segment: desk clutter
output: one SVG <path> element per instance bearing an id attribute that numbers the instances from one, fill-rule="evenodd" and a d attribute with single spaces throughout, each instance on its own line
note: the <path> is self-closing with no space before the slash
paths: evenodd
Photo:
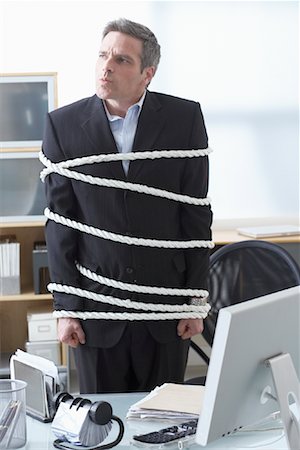
<path id="1" fill-rule="evenodd" d="M 26 383 L 19 380 L 2 379 L 0 382 L 0 449 L 6 449 L 19 448 L 24 446 L 26 443 L 26 429 L 25 398 L 25 393 Z"/>
<path id="2" fill-rule="evenodd" d="M 198 419 L 202 405 L 205 388 L 205 386 L 199 385 L 194 385 L 170 383 L 164 383 L 163 385 L 158 386 L 142 399 L 138 402 L 132 405 L 128 411 L 126 418 L 129 419 L 150 419 L 188 421 Z"/>
<path id="3" fill-rule="evenodd" d="M 10 368 L 11 378 L 21 380 L 27 383 L 26 398 L 26 411 L 28 415 L 43 422 L 48 422 L 52 420 L 55 412 L 53 408 L 52 400 L 56 393 L 60 391 L 60 381 L 57 367 L 54 362 L 36 355 L 33 355 L 18 349 L 10 359 Z"/>
<path id="4" fill-rule="evenodd" d="M 73 396 L 66 392 L 61 391 L 61 387 L 57 368 L 53 362 L 41 357 L 17 350 L 10 360 L 11 381 L 16 383 L 20 381 L 27 384 L 26 397 L 26 413 L 32 417 L 42 422 L 52 422 L 51 429 L 56 439 L 53 444 L 57 448 L 65 449 L 64 443 L 69 443 L 76 446 L 91 446 L 95 449 L 106 439 L 112 428 L 113 422 L 117 422 L 118 428 L 117 437 L 104 448 L 112 448 L 120 442 L 124 433 L 124 425 L 121 419 L 114 415 L 111 405 L 104 401 L 92 402 L 91 400 Z M 1 424 L 0 426 L 0 440 L 1 438 Z"/>
<path id="5" fill-rule="evenodd" d="M 122 439 L 124 432 L 124 425 L 121 419 L 113 415 L 113 411 L 111 405 L 107 402 L 103 401 L 93 402 L 88 399 L 73 396 L 67 393 L 59 393 L 54 399 L 56 413 L 51 426 L 52 431 L 57 438 L 54 442 L 54 447 L 64 449 L 63 443 L 67 442 L 73 445 L 91 447 L 94 449 L 98 448 L 102 442 L 106 439 L 112 428 L 113 421 L 117 422 L 118 426 L 118 434 L 115 440 L 104 446 L 104 448 L 111 448 L 117 445 Z"/>

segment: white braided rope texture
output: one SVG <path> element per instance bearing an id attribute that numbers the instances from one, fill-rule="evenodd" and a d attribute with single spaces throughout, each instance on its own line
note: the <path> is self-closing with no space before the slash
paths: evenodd
<path id="1" fill-rule="evenodd" d="M 47 207 L 44 211 L 45 216 L 49 219 L 55 222 L 74 229 L 101 238 L 112 241 L 130 245 L 145 246 L 149 247 L 166 248 L 208 248 L 210 249 L 214 247 L 214 242 L 207 240 L 199 240 L 179 241 L 148 239 L 125 236 L 99 229 L 65 217 L 53 212 Z"/>
<path id="2" fill-rule="evenodd" d="M 55 164 L 46 158 L 42 151 L 39 154 L 40 160 L 47 168 L 42 171 L 47 177 L 47 174 L 52 172 L 51 167 L 53 165 L 65 168 L 81 166 L 82 165 L 105 162 L 126 161 L 149 159 L 170 158 L 188 158 L 208 156 L 213 151 L 209 147 L 205 149 L 189 150 L 158 150 L 134 152 L 122 153 L 115 153 L 95 155 L 91 155 L 86 157 L 74 158 L 70 160 L 66 160 Z"/>
<path id="3" fill-rule="evenodd" d="M 49 283 L 48 288 L 49 292 L 61 292 L 78 296 L 98 302 L 110 304 L 116 306 L 151 312 L 143 313 L 133 313 L 99 312 L 93 311 L 89 312 L 57 310 L 52 314 L 57 318 L 67 317 L 83 319 L 95 319 L 118 320 L 156 320 L 193 319 L 205 318 L 211 308 L 209 304 L 205 302 L 203 305 L 197 305 L 199 306 L 185 304 L 181 305 L 159 304 L 147 303 L 132 301 L 129 299 L 121 299 L 114 297 L 96 293 L 71 286 L 53 283 Z"/>
<path id="4" fill-rule="evenodd" d="M 101 186 L 120 188 L 157 196 L 185 203 L 201 206 L 209 205 L 210 201 L 208 198 L 196 198 L 138 184 L 123 182 L 117 180 L 95 177 L 68 170 L 67 167 L 74 167 L 86 164 L 93 164 L 99 162 L 105 162 L 125 160 L 165 158 L 180 157 L 180 158 L 206 156 L 210 153 L 210 148 L 197 150 L 171 150 L 136 152 L 124 154 L 112 154 L 96 155 L 64 161 L 54 164 L 41 152 L 39 156 L 41 161 L 46 167 L 41 173 L 41 180 L 44 181 L 46 176 L 52 172 L 84 182 Z M 95 301 L 100 301 L 122 307 L 150 311 L 172 311 L 157 313 L 131 313 L 66 311 L 60 310 L 53 313 L 54 317 L 70 317 L 84 319 L 130 320 L 166 320 L 200 318 L 205 318 L 211 306 L 206 302 L 201 306 L 189 305 L 174 305 L 143 303 L 120 299 L 95 293 L 70 286 L 50 283 L 47 288 L 51 291 L 70 293 L 88 298 Z M 46 207 L 45 214 L 47 218 L 61 224 L 95 236 L 130 245 L 139 245 L 164 248 L 193 248 L 198 247 L 213 248 L 215 244 L 211 241 L 200 240 L 182 241 L 171 241 L 128 237 L 98 229 L 64 217 L 52 212 Z M 78 270 L 86 276 L 98 282 L 133 292 L 154 293 L 162 295 L 186 295 L 207 298 L 208 292 L 204 290 L 165 288 L 149 286 L 133 285 L 112 280 L 93 273 L 79 265 Z"/>
<path id="5" fill-rule="evenodd" d="M 130 292 L 161 295 L 182 296 L 203 298 L 207 298 L 209 294 L 207 290 L 199 289 L 185 289 L 173 288 L 157 287 L 145 285 L 140 285 L 122 282 L 102 276 L 77 263 L 76 266 L 80 273 L 86 277 L 94 281 L 107 286 Z"/>
<path id="6" fill-rule="evenodd" d="M 98 294 L 94 292 L 71 286 L 55 283 L 49 283 L 47 287 L 50 292 L 61 292 L 78 296 L 83 298 L 87 298 L 96 302 L 104 303 L 124 308 L 131 309 L 156 312 L 155 311 L 167 313 L 168 312 L 177 312 L 179 313 L 184 312 L 198 313 L 206 313 L 210 310 L 210 306 L 207 302 L 203 301 L 203 305 L 191 305 L 187 304 L 179 305 L 149 303 L 138 302 L 127 299 L 122 299 L 102 294 Z"/>
<path id="7" fill-rule="evenodd" d="M 42 171 L 40 177 L 43 183 L 46 177 L 46 176 L 53 172 L 65 177 L 90 184 L 105 187 L 110 187 L 119 189 L 128 190 L 135 192 L 154 196 L 198 206 L 208 206 L 210 203 L 210 198 L 198 198 L 176 193 L 161 189 L 151 187 L 137 183 L 133 183 L 119 180 L 96 177 L 67 169 L 66 167 L 74 167 L 79 165 L 80 160 L 82 164 L 85 164 L 95 162 L 101 157 L 111 157 L 116 155 L 100 155 L 82 158 L 77 158 L 73 160 L 64 161 L 60 163 L 55 164 L 46 158 L 44 154 L 41 151 L 39 155 L 40 160 L 47 168 Z M 120 154 L 120 156 L 124 156 L 131 155 L 130 160 L 134 159 L 132 155 L 139 155 L 139 153 L 132 153 L 128 154 Z M 141 152 L 142 155 L 151 152 Z M 130 159 L 118 157 L 118 159 Z"/>
<path id="8" fill-rule="evenodd" d="M 200 313 L 190 313 L 192 312 L 184 313 L 126 313 L 104 312 L 94 312 L 96 311 L 89 312 L 57 310 L 53 312 L 53 317 L 58 318 L 75 318 L 85 320 L 89 319 L 120 320 L 134 321 L 139 320 L 167 320 L 190 319 L 194 319 L 205 318 L 208 314 Z"/>
<path id="9" fill-rule="evenodd" d="M 121 299 L 107 295 L 100 294 L 71 286 L 53 283 L 48 284 L 49 292 L 63 292 L 67 294 L 72 294 L 98 302 L 110 304 L 111 305 L 145 311 L 157 311 L 159 312 L 136 313 L 126 313 L 87 311 L 68 311 L 60 310 L 54 311 L 53 315 L 57 318 L 66 317 L 70 317 L 80 319 L 95 319 L 118 320 L 163 320 L 186 319 L 204 319 L 207 315 L 211 307 L 207 302 L 198 306 L 185 304 L 181 305 L 171 305 L 163 303 L 148 303 L 136 302 L 129 299 Z"/>

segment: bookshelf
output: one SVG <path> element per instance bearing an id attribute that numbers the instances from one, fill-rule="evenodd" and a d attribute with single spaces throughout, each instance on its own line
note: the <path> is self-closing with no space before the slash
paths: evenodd
<path id="1" fill-rule="evenodd" d="M 48 294 L 35 295 L 33 285 L 33 270 L 32 251 L 34 247 L 34 242 L 45 240 L 44 231 L 44 222 L 32 222 L 0 223 L 0 236 L 9 235 L 15 235 L 18 242 L 20 242 L 20 257 L 21 289 L 21 294 L 17 295 L 6 295 L 0 296 L 0 346 L 1 354 L 6 354 L 13 353 L 18 348 L 25 350 L 25 344 L 27 340 L 27 309 L 41 305 L 48 306 L 50 311 L 52 307 L 52 296 Z"/>

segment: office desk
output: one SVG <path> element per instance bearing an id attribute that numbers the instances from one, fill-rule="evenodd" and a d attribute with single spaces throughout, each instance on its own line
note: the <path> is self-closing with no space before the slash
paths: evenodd
<path id="1" fill-rule="evenodd" d="M 216 245 L 224 245 L 242 241 L 251 240 L 256 239 L 243 235 L 239 234 L 235 229 L 224 229 L 212 228 L 212 238 Z M 300 244 L 300 235 L 293 236 L 281 236 L 265 238 L 255 238 L 258 240 L 262 240 L 271 242 L 279 244 Z"/>
<path id="2" fill-rule="evenodd" d="M 125 430 L 124 437 L 119 445 L 114 448 L 123 449 L 129 448 L 136 449 L 138 448 L 130 445 L 131 437 L 135 434 L 139 434 L 157 430 L 165 426 L 169 426 L 170 423 L 131 420 L 127 421 L 125 417 L 130 406 L 145 396 L 145 394 L 135 393 L 129 394 L 117 394 L 95 395 L 89 397 L 92 401 L 103 400 L 108 401 L 112 406 L 114 414 L 124 420 Z M 205 448 L 211 450 L 217 449 L 240 450 L 244 450 L 248 448 L 259 450 L 284 450 L 288 448 L 282 430 L 276 431 L 255 432 L 247 433 L 239 433 L 233 436 L 226 437 L 212 443 L 205 447 L 200 447 L 195 444 L 188 447 L 193 449 L 198 448 L 198 449 Z M 54 437 L 52 433 L 50 423 L 45 424 L 27 416 L 27 432 L 28 436 L 27 443 L 23 450 L 53 450 L 53 444 Z M 108 437 L 104 442 L 106 443 L 114 440 L 117 434 L 117 426 L 114 425 Z"/>

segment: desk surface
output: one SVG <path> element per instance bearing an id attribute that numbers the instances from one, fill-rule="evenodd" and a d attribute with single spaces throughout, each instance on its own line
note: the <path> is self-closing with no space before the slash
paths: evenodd
<path id="1" fill-rule="evenodd" d="M 123 449 L 129 449 L 127 448 L 138 449 L 130 444 L 131 439 L 134 434 L 139 434 L 157 430 L 165 426 L 169 426 L 170 423 L 132 420 L 128 421 L 124 418 L 130 406 L 145 396 L 145 394 L 135 393 L 129 394 L 114 394 L 98 395 L 88 396 L 93 400 L 104 400 L 109 402 L 112 406 L 114 415 L 118 416 L 124 421 L 125 429 L 124 437 L 121 442 L 116 448 Z M 194 444 L 188 448 L 205 448 L 210 450 L 217 449 L 240 450 L 245 450 L 245 448 L 255 448 L 258 450 L 263 446 L 263 450 L 283 450 L 287 449 L 286 441 L 283 435 L 283 430 L 270 431 L 245 433 L 241 433 L 223 438 L 205 447 L 201 447 Z M 51 424 L 45 424 L 27 416 L 27 443 L 23 450 L 50 450 L 54 448 L 52 444 L 54 439 L 51 429 Z M 117 426 L 114 425 L 111 432 L 104 443 L 110 442 L 115 439 L 117 432 Z"/>
<path id="2" fill-rule="evenodd" d="M 235 229 L 213 229 L 212 232 L 213 240 L 216 245 L 223 245 L 243 241 L 249 240 L 253 240 L 253 238 L 239 234 Z M 300 243 L 300 235 L 296 235 L 294 236 L 280 236 L 269 238 L 259 238 L 261 239 L 255 238 L 258 240 L 262 240 L 271 242 L 279 244 L 280 243 L 286 244 L 287 243 Z"/>

